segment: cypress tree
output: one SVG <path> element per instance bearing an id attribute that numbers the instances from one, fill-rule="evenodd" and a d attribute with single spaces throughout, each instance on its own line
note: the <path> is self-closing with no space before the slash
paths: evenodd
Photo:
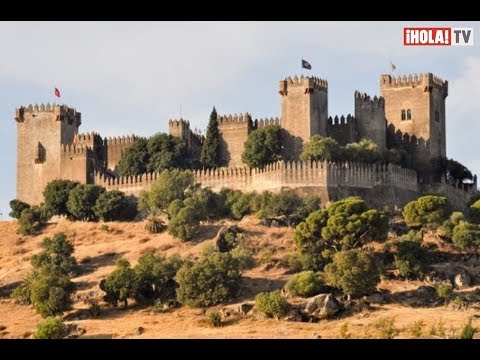
<path id="1" fill-rule="evenodd" d="M 205 168 L 213 168 L 221 166 L 220 149 L 220 134 L 218 126 L 217 113 L 214 106 L 210 116 L 209 123 L 207 128 L 206 137 L 204 142 L 202 146 L 201 157 L 201 161 Z"/>

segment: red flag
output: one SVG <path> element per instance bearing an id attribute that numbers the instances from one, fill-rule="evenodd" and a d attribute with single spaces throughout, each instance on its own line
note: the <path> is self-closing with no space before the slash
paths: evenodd
<path id="1" fill-rule="evenodd" d="M 60 97 L 61 96 L 60 93 L 59 89 L 55 87 L 54 92 L 56 97 Z"/>

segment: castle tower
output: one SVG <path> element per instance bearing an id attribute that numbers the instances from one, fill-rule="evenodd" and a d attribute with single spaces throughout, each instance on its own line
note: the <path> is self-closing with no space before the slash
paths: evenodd
<path id="1" fill-rule="evenodd" d="M 400 131 L 403 135 L 408 134 L 408 136 L 423 144 L 423 149 L 418 149 L 414 153 L 413 165 L 419 170 L 425 167 L 430 171 L 437 172 L 440 159 L 446 157 L 445 104 L 445 100 L 448 95 L 448 83 L 430 73 L 395 77 L 388 75 L 382 75 L 380 81 L 381 94 L 385 100 L 385 113 L 388 125 L 392 124 L 396 132 Z"/>
<path id="2" fill-rule="evenodd" d="M 17 108 L 15 112 L 15 119 L 17 123 L 17 198 L 30 204 L 40 204 L 43 200 L 43 190 L 48 182 L 61 177 L 61 169 L 62 145 L 71 145 L 81 123 L 81 114 L 74 109 L 63 105 L 46 104 Z"/>
<path id="3" fill-rule="evenodd" d="M 289 77 L 279 82 L 279 92 L 282 97 L 282 116 L 281 121 L 282 127 L 288 131 L 294 138 L 286 147 L 286 153 L 291 154 L 293 158 L 298 158 L 302 151 L 303 143 L 309 140 L 311 136 L 318 134 L 323 136 L 327 136 L 328 98 L 328 85 L 327 81 L 316 77 L 299 77 L 295 76 L 293 79 Z"/>
<path id="4" fill-rule="evenodd" d="M 244 149 L 244 145 L 247 140 L 249 134 L 253 128 L 251 117 L 247 112 L 243 114 L 236 114 L 232 115 L 218 116 L 218 124 L 221 137 L 220 149 L 222 162 L 225 166 L 234 167 L 241 167 L 246 165 L 242 161 L 242 154 Z"/>
<path id="5" fill-rule="evenodd" d="M 193 160 L 197 160 L 200 158 L 201 148 L 203 142 L 203 138 L 201 134 L 197 130 L 193 131 L 191 130 L 189 121 L 182 118 L 178 119 L 173 119 L 169 120 L 169 134 L 180 139 L 184 141 L 190 154 Z"/>
<path id="6" fill-rule="evenodd" d="M 356 136 L 358 141 L 365 138 L 374 141 L 379 147 L 382 152 L 386 150 L 386 131 L 385 108 L 385 102 L 382 97 L 378 98 L 375 96 L 372 98 L 364 93 L 356 91 L 354 95 L 355 99 L 355 109 L 356 129 L 357 133 Z"/>

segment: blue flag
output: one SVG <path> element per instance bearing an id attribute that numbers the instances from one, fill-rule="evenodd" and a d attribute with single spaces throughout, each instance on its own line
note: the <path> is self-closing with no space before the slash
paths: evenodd
<path id="1" fill-rule="evenodd" d="M 311 68 L 312 68 L 310 63 L 307 61 L 302 59 L 301 62 L 302 60 L 302 68 L 308 69 L 311 70 Z"/>

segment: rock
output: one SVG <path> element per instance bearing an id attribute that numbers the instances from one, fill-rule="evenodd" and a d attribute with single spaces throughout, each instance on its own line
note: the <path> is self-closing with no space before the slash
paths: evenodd
<path id="1" fill-rule="evenodd" d="M 467 271 L 463 271 L 455 275 L 454 282 L 455 286 L 459 288 L 466 287 L 470 286 L 472 284 L 472 280 L 470 276 Z"/>
<path id="2" fill-rule="evenodd" d="M 436 301 L 437 300 L 437 296 L 435 288 L 431 286 L 421 285 L 423 286 L 418 287 L 415 293 L 416 297 L 420 300 L 420 303 L 417 305 L 421 305 L 425 303 L 431 303 Z"/>
<path id="3" fill-rule="evenodd" d="M 340 305 L 332 293 L 326 294 L 320 294 L 310 298 L 306 299 L 304 304 L 303 311 L 306 315 L 312 318 L 319 319 L 328 318 L 333 316 L 337 314 L 340 309 Z"/>
<path id="4" fill-rule="evenodd" d="M 144 333 L 145 332 L 145 328 L 141 327 L 136 327 L 133 331 L 133 335 L 140 335 Z"/>
<path id="5" fill-rule="evenodd" d="M 368 311 L 372 309 L 372 308 L 368 302 L 364 299 L 360 299 L 356 300 L 352 300 L 344 302 L 344 309 L 353 314 L 354 313 L 360 313 L 364 311 Z"/>
<path id="6" fill-rule="evenodd" d="M 265 218 L 260 221 L 260 225 L 267 226 L 265 227 L 270 227 L 271 225 L 272 219 Z"/>
<path id="7" fill-rule="evenodd" d="M 366 301 L 373 304 L 382 304 L 386 303 L 386 299 L 384 295 L 382 293 L 376 292 L 366 297 Z"/>
<path id="8" fill-rule="evenodd" d="M 84 335 L 86 332 L 85 328 L 81 327 L 80 327 L 76 324 L 70 324 L 66 326 L 67 338 L 77 338 L 80 336 Z"/>
<path id="9" fill-rule="evenodd" d="M 232 312 L 231 309 L 227 308 L 222 308 L 220 311 L 221 317 L 224 319 L 230 317 Z"/>
<path id="10" fill-rule="evenodd" d="M 278 220 L 274 219 L 271 221 L 271 225 L 269 226 L 274 227 L 281 227 L 281 226 Z"/>
<path id="11" fill-rule="evenodd" d="M 240 315 L 245 315 L 250 311 L 253 309 L 254 305 L 253 304 L 245 303 L 241 303 L 237 308 L 237 313 L 242 314 Z"/>
<path id="12" fill-rule="evenodd" d="M 299 309 L 292 309 L 284 318 L 285 321 L 302 322 L 303 318 L 301 313 Z"/>

